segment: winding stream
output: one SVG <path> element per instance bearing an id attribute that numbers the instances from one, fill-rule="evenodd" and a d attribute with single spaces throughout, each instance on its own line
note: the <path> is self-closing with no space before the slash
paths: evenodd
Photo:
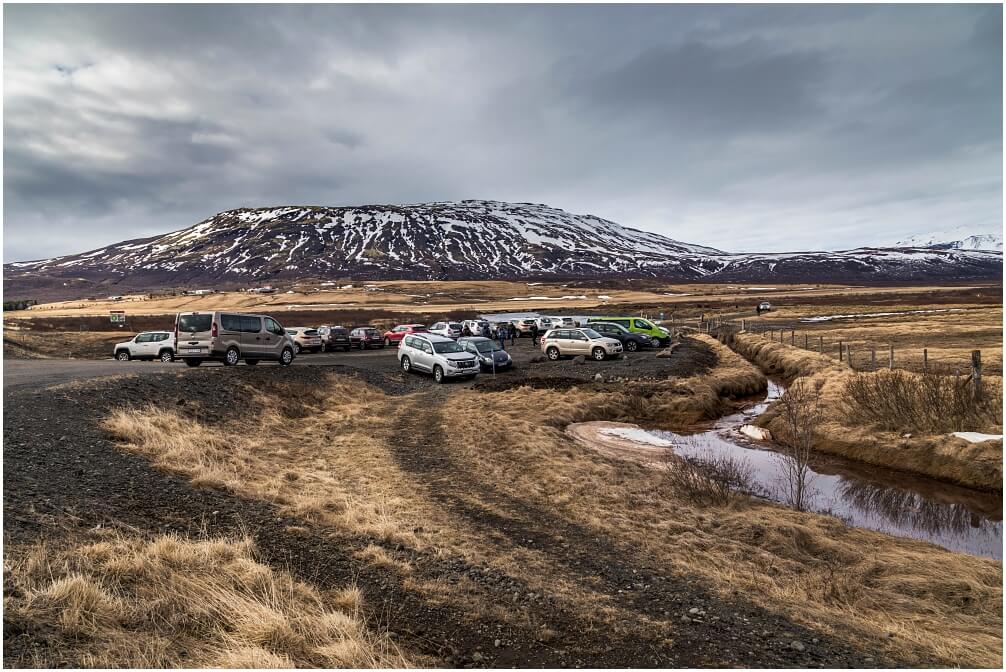
<path id="1" fill-rule="evenodd" d="M 804 509 L 837 516 L 848 524 L 899 536 L 925 540 L 952 550 L 1001 560 L 1003 556 L 1002 529 L 1002 495 L 967 489 L 927 478 L 828 455 L 815 454 L 810 462 L 809 494 Z M 688 459 L 728 456 L 747 464 L 754 494 L 782 503 L 789 503 L 783 457 L 770 446 L 750 441 L 737 430 L 763 412 L 785 390 L 770 380 L 767 396 L 752 407 L 720 419 L 708 430 L 692 433 L 646 430 L 637 438 L 645 441 L 646 434 L 654 439 L 653 443 L 670 442 L 678 454 Z"/>

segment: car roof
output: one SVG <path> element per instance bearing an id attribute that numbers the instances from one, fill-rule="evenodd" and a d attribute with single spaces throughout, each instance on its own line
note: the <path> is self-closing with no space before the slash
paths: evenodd
<path id="1" fill-rule="evenodd" d="M 424 339 L 434 343 L 439 342 L 454 342 L 454 339 L 438 335 L 439 334 L 426 333 L 428 334 L 422 334 L 415 336 L 415 337 Z"/>
<path id="2" fill-rule="evenodd" d="M 463 337 L 457 340 L 461 341 L 462 340 L 468 342 L 482 341 L 489 342 L 495 342 L 488 338 L 480 336 L 471 336 L 467 337 Z"/>

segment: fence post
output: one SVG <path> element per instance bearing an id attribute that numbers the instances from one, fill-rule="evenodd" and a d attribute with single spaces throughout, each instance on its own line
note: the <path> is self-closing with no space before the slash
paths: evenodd
<path id="1" fill-rule="evenodd" d="M 924 348 L 923 353 L 923 372 L 928 374 L 928 350 Z"/>
<path id="2" fill-rule="evenodd" d="M 894 346 L 889 344 L 889 369 L 893 371 L 894 359 Z"/>
<path id="3" fill-rule="evenodd" d="M 839 360 L 841 363 L 843 360 L 843 344 L 841 340 L 838 342 Z"/>
<path id="4" fill-rule="evenodd" d="M 971 354 L 972 379 L 974 386 L 974 399 L 976 402 L 981 401 L 982 397 L 981 375 L 982 371 L 981 358 L 981 354 L 980 350 L 973 350 Z"/>
<path id="5" fill-rule="evenodd" d="M 746 322 L 743 318 L 741 321 L 741 331 L 745 331 L 746 329 Z"/>
<path id="6" fill-rule="evenodd" d="M 876 372 L 876 347 L 871 345 L 871 370 Z"/>
<path id="7" fill-rule="evenodd" d="M 805 333 L 804 340 L 804 349 L 808 349 L 809 336 L 806 334 Z"/>

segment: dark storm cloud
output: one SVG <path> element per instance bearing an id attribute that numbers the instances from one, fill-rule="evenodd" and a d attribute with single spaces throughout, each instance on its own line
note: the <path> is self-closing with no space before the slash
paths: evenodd
<path id="1" fill-rule="evenodd" d="M 9 5 L 4 7 L 4 261 L 67 253 L 183 227 L 225 208 L 278 204 L 362 204 L 474 198 L 542 202 L 726 250 L 834 248 L 893 241 L 910 233 L 962 225 L 997 231 L 1002 224 L 1002 11 L 1000 6 L 236 6 L 52 6 Z"/>

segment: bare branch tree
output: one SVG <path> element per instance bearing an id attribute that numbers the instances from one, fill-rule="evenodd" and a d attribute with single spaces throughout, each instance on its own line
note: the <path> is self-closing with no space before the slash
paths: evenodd
<path id="1" fill-rule="evenodd" d="M 818 436 L 818 428 L 822 418 L 822 411 L 819 393 L 807 381 L 797 380 L 786 392 L 779 401 L 781 408 L 780 416 L 785 424 L 785 432 L 776 438 L 782 449 L 783 478 L 789 505 L 798 510 L 804 510 L 809 502 L 811 474 L 810 462 Z"/>

